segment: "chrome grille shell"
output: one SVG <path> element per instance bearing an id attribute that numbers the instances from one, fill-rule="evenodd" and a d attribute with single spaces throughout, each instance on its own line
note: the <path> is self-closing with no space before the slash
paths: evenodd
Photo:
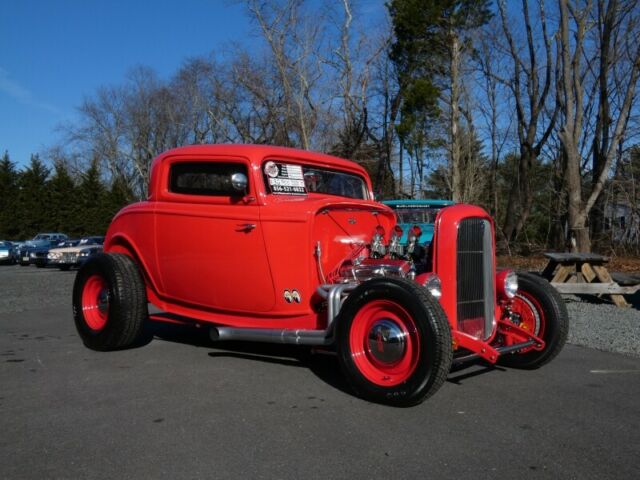
<path id="1" fill-rule="evenodd" d="M 477 338 L 487 339 L 491 335 L 494 321 L 494 304 L 495 300 L 494 281 L 494 258 L 491 225 L 488 220 L 479 218 L 465 218 L 458 224 L 457 247 L 456 276 L 457 317 L 458 329 Z"/>
<path id="2" fill-rule="evenodd" d="M 431 248 L 433 271 L 438 274 L 442 282 L 442 294 L 440 302 L 449 320 L 452 329 L 460 331 L 483 341 L 490 341 L 495 335 L 497 327 L 496 315 L 498 311 L 495 289 L 495 249 L 493 220 L 482 208 L 469 205 L 458 204 L 443 209 L 439 213 L 434 226 L 434 235 Z"/>

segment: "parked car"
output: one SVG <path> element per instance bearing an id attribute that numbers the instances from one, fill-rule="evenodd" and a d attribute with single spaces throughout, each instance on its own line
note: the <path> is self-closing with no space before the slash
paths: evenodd
<path id="1" fill-rule="evenodd" d="M 19 259 L 20 265 L 25 266 L 33 264 L 41 268 L 45 267 L 47 263 L 47 255 L 50 248 L 57 245 L 61 242 L 68 240 L 67 235 L 60 233 L 41 233 L 36 235 L 33 239 L 25 242 L 19 250 Z"/>
<path id="2" fill-rule="evenodd" d="M 104 240 L 104 236 L 91 236 L 82 238 L 78 241 L 70 242 L 64 242 L 62 246 L 50 249 L 47 256 L 48 261 L 48 265 L 57 267 L 61 270 L 68 270 L 73 267 L 79 267 L 91 256 L 96 254 L 102 252 Z M 74 243 L 68 246 L 67 243 Z"/>
<path id="3" fill-rule="evenodd" d="M 541 277 L 496 270 L 493 219 L 479 207 L 459 204 L 447 207 L 439 213 L 430 248 L 422 250 L 427 259 L 416 262 L 400 243 L 392 209 L 374 200 L 370 178 L 359 164 L 327 155 L 279 147 L 207 145 L 177 148 L 160 155 L 152 164 L 148 199 L 125 207 L 114 218 L 105 237 L 104 252 L 90 257 L 76 275 L 73 292 L 73 315 L 78 332 L 86 347 L 96 350 L 116 350 L 138 344 L 149 319 L 209 328 L 212 339 L 290 343 L 334 350 L 347 380 L 357 394 L 369 400 L 400 406 L 415 405 L 439 390 L 453 364 L 480 360 L 526 369 L 539 368 L 561 351 L 568 333 L 567 309 L 558 293 Z M 164 313 L 148 314 L 148 301 Z"/>
<path id="4" fill-rule="evenodd" d="M 0 240 L 0 264 L 16 264 L 16 259 L 15 252 L 12 242 Z"/>
<path id="5" fill-rule="evenodd" d="M 424 200 L 386 200 L 382 202 L 394 210 L 398 220 L 398 225 L 402 228 L 403 232 L 400 242 L 404 245 L 408 243 L 410 234 L 419 233 L 418 240 L 421 243 L 430 243 L 433 237 L 435 218 L 442 208 L 455 204 L 448 200 L 434 200 L 426 199 Z M 419 228 L 415 232 L 412 230 L 415 225 Z"/>

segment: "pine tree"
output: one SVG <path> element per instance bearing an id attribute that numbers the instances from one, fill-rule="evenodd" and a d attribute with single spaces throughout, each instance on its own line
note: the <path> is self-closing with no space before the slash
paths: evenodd
<path id="1" fill-rule="evenodd" d="M 66 165 L 62 160 L 55 163 L 53 176 L 48 183 L 49 196 L 50 200 L 49 205 L 49 220 L 48 229 L 58 232 L 68 233 L 75 232 L 78 221 L 77 216 L 78 212 L 75 211 L 75 205 L 77 200 L 76 187 Z"/>
<path id="2" fill-rule="evenodd" d="M 31 161 L 29 167 L 20 173 L 18 182 L 19 188 L 17 199 L 16 213 L 18 217 L 17 224 L 20 238 L 29 238 L 45 228 L 48 224 L 48 199 L 47 179 L 50 173 L 37 154 L 31 156 Z"/>
<path id="3" fill-rule="evenodd" d="M 8 152 L 6 150 L 0 161 L 0 239 L 17 239 L 20 233 L 17 220 L 16 201 L 18 190 L 18 180 L 19 176 L 14 163 L 10 160 Z"/>
<path id="4" fill-rule="evenodd" d="M 471 49 L 471 32 L 491 19 L 490 0 L 392 0 L 387 4 L 392 19 L 395 37 L 390 50 L 390 56 L 398 75 L 401 120 L 397 127 L 398 134 L 403 146 L 413 159 L 419 172 L 417 181 L 421 182 L 425 150 L 441 142 L 435 133 L 433 126 L 438 120 L 445 120 L 440 115 L 440 104 L 448 105 L 448 143 L 452 198 L 456 201 L 466 200 L 463 166 L 464 160 L 461 153 L 461 105 L 460 94 L 462 53 Z M 448 89 L 447 101 L 441 94 Z"/>
<path id="5" fill-rule="evenodd" d="M 112 182 L 112 184 L 107 196 L 105 204 L 105 214 L 109 224 L 113 217 L 121 208 L 134 201 L 134 195 L 127 183 L 122 177 L 116 177 Z"/>
<path id="6" fill-rule="evenodd" d="M 87 171 L 82 174 L 80 183 L 77 189 L 77 199 L 75 211 L 77 222 L 73 231 L 77 235 L 97 235 L 102 234 L 106 231 L 110 218 L 105 207 L 107 200 L 107 191 L 100 177 L 100 173 L 97 162 L 93 161 Z"/>

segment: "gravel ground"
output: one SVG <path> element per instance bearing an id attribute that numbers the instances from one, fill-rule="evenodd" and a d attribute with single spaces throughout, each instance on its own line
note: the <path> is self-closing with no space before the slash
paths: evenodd
<path id="1" fill-rule="evenodd" d="M 569 337 L 569 343 L 601 350 L 640 357 L 640 292 L 626 299 L 634 305 L 631 309 L 620 308 L 610 304 L 600 302 L 594 297 L 582 299 L 574 296 L 565 296 L 571 323 Z M 0 266 L 0 317 L 5 313 L 12 313 L 50 306 L 69 305 L 69 321 L 71 321 L 71 296 L 75 272 L 62 272 L 55 269 L 39 269 L 33 266 L 23 267 L 17 266 Z"/>
<path id="2" fill-rule="evenodd" d="M 581 299 L 571 296 L 564 297 L 566 301 L 571 321 L 568 341 L 573 344 L 592 348 L 600 350 L 625 354 L 640 357 L 640 296 L 637 292 L 633 297 L 627 297 L 627 301 L 632 303 L 632 308 L 620 308 L 612 304 L 600 303 L 594 300 Z"/>

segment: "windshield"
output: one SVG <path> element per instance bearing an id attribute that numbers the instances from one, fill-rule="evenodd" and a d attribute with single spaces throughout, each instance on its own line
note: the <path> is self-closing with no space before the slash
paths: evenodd
<path id="1" fill-rule="evenodd" d="M 81 239 L 79 243 L 81 245 L 102 245 L 104 242 L 104 237 L 86 237 L 82 239 Z"/>
<path id="2" fill-rule="evenodd" d="M 303 165 L 288 164 L 284 162 L 268 161 L 264 167 L 264 172 L 268 190 L 271 194 L 286 195 L 305 195 L 309 193 L 315 193 L 333 195 L 356 199 L 368 199 L 368 192 L 366 183 L 362 177 L 352 174 L 337 170 L 325 169 Z"/>
<path id="3" fill-rule="evenodd" d="M 413 224 L 431 224 L 435 223 L 436 216 L 442 207 L 434 207 L 422 206 L 419 208 L 399 208 L 394 210 L 398 218 L 398 223 Z"/>

